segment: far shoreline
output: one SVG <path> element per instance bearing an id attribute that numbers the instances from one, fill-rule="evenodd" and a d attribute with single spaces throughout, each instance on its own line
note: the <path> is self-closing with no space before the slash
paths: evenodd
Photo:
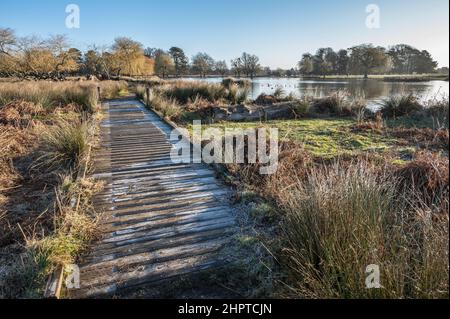
<path id="1" fill-rule="evenodd" d="M 408 74 L 402 75 L 394 74 L 396 75 L 385 74 L 383 75 L 369 75 L 367 79 L 362 75 L 337 75 L 315 76 L 308 75 L 292 76 L 282 76 L 262 75 L 258 75 L 253 77 L 245 76 L 238 76 L 240 77 L 229 75 L 208 75 L 204 76 L 196 75 L 186 75 L 166 77 L 165 80 L 184 79 L 197 79 L 220 78 L 252 79 L 262 78 L 281 79 L 285 78 L 288 79 L 298 79 L 329 80 L 377 80 L 389 82 L 417 82 L 440 81 L 449 81 L 449 74 Z"/>

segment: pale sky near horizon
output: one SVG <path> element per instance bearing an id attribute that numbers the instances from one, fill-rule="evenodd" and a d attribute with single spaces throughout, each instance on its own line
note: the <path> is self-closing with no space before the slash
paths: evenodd
<path id="1" fill-rule="evenodd" d="M 13 28 L 19 36 L 34 34 L 45 37 L 51 34 L 66 34 L 73 46 L 86 50 L 91 44 L 110 45 L 117 36 L 128 36 L 140 42 L 145 46 L 168 49 L 172 46 L 178 46 L 184 49 L 189 57 L 198 52 L 206 52 L 215 59 L 228 61 L 245 51 L 259 56 L 263 66 L 293 68 L 304 52 L 314 53 L 318 47 L 346 48 L 363 43 L 372 43 L 383 46 L 404 43 L 429 51 L 441 66 L 449 66 L 449 0 L 256 0 L 133 0 L 123 1 L 109 0 L 43 0 L 39 1 L 13 0 L 0 0 L 0 27 Z M 69 29 L 65 27 L 66 6 L 72 3 L 80 6 L 80 29 Z M 380 9 L 380 29 L 370 29 L 366 27 L 366 6 L 375 3 Z"/>

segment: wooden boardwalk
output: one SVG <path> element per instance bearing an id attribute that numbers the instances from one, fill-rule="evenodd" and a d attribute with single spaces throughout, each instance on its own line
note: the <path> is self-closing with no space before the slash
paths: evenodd
<path id="1" fill-rule="evenodd" d="M 70 297 L 82 298 L 113 295 L 127 289 L 143 285 L 156 285 L 161 281 L 223 265 L 228 260 L 219 252 L 229 241 L 235 230 L 235 221 L 229 199 L 230 189 L 218 181 L 213 170 L 204 164 L 174 164 L 169 157 L 175 141 L 169 139 L 172 128 L 154 113 L 148 110 L 136 99 L 111 101 L 103 106 L 105 117 L 101 124 L 102 148 L 95 153 L 95 176 L 105 181 L 105 188 L 94 200 L 97 209 L 102 212 L 100 226 L 101 238 L 94 242 L 90 251 L 80 263 L 80 289 L 70 291 Z"/>

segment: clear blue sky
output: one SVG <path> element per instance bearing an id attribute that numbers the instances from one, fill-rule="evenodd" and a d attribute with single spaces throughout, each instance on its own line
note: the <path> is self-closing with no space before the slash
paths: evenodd
<path id="1" fill-rule="evenodd" d="M 110 45 L 116 36 L 129 36 L 147 46 L 167 49 L 173 46 L 180 46 L 190 56 L 200 51 L 209 53 L 214 59 L 230 60 L 244 51 L 258 55 L 263 65 L 287 68 L 293 67 L 304 52 L 314 52 L 318 47 L 329 46 L 335 49 L 346 48 L 356 44 L 371 42 L 385 46 L 400 43 L 407 43 L 422 49 L 428 49 L 441 66 L 449 66 L 449 0 L 251 0 L 108 0 L 42 0 L 38 1 L 12 0 L 0 0 L 0 27 L 11 27 L 20 35 L 35 35 L 66 34 L 73 45 L 84 50 L 91 44 Z M 78 4 L 81 11 L 81 29 L 67 29 L 65 25 L 65 6 L 71 3 Z M 364 8 L 373 2 L 380 7 L 381 29 L 368 29 L 365 24 L 367 14 Z"/>

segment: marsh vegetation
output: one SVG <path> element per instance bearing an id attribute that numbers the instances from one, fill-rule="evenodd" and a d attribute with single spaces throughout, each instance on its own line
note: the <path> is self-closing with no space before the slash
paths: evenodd
<path id="1" fill-rule="evenodd" d="M 101 187 L 89 177 L 90 165 L 89 155 L 96 142 L 99 93 L 98 86 L 103 97 L 117 97 L 127 89 L 127 84 L 118 82 L 69 82 L 59 83 L 43 81 L 0 83 L 0 164 L 1 168 L 0 181 L 0 248 L 2 256 L 0 260 L 0 296 L 4 298 L 42 297 L 43 290 L 48 274 L 58 267 L 74 263 L 91 239 L 96 236 L 95 227 L 98 216 L 91 205 L 90 198 Z"/>
<path id="2" fill-rule="evenodd" d="M 215 105 L 235 103 L 234 99 L 228 99 L 227 86 L 219 83 L 207 85 L 190 81 L 186 83 L 173 82 L 165 88 L 154 89 L 175 110 L 176 117 L 165 114 L 180 125 L 191 127 L 182 115 L 195 109 L 195 118 L 203 120 L 204 127 L 239 128 L 277 127 L 282 137 L 278 170 L 274 175 L 259 176 L 258 164 L 228 164 L 223 166 L 226 181 L 237 187 L 237 199 L 250 206 L 250 215 L 259 234 L 255 241 L 262 240 L 276 260 L 272 265 L 273 289 L 267 295 L 294 298 L 448 298 L 448 161 L 449 141 L 448 98 L 434 99 L 424 102 L 412 94 L 393 96 L 380 100 L 377 112 L 367 108 L 367 102 L 364 98 L 351 96 L 345 91 L 338 91 L 324 98 L 288 96 L 281 88 L 270 95 L 262 95 L 255 100 L 241 101 L 247 105 L 263 104 L 273 107 L 286 102 L 291 103 L 293 112 L 285 119 L 231 122 L 218 120 L 212 122 L 205 110 Z M 380 266 L 383 289 L 365 289 L 366 267 L 372 263 Z M 165 103 L 154 106 L 150 99 L 149 106 L 161 110 Z"/>
<path id="3" fill-rule="evenodd" d="M 180 47 L 168 49 L 149 48 L 129 38 L 117 38 L 110 47 L 83 52 L 69 46 L 66 37 L 56 36 L 38 40 L 18 37 L 12 29 L 0 29 L 0 75 L 7 78 L 0 85 L 0 297 L 40 297 L 46 276 L 56 267 L 73 263 L 96 234 L 97 215 L 89 200 L 99 187 L 89 176 L 89 152 L 96 142 L 97 106 L 99 99 L 121 98 L 131 92 L 164 117 L 188 128 L 194 119 L 201 120 L 206 128 L 241 128 L 278 127 L 281 139 L 278 171 L 271 175 L 259 175 L 259 163 L 228 164 L 215 167 L 236 190 L 236 201 L 245 206 L 255 234 L 242 237 L 239 244 L 258 251 L 255 256 L 270 256 L 270 260 L 251 260 L 254 266 L 251 277 L 237 269 L 233 288 L 246 283 L 245 297 L 332 298 L 448 298 L 449 148 L 448 81 L 417 83 L 423 79 L 448 79 L 448 72 L 438 76 L 436 63 L 428 52 L 404 45 L 387 48 L 366 44 L 335 52 L 332 48 L 319 48 L 315 54 L 305 53 L 296 67 L 289 70 L 275 70 L 262 66 L 257 55 L 244 53 L 229 62 L 217 61 L 202 51 L 189 59 Z M 382 289 L 370 290 L 365 288 L 366 266 L 376 264 L 381 269 Z M 163 78 L 195 75 L 195 81 L 167 80 Z M 197 81 L 213 74 L 218 78 Z M 282 79 L 254 78 L 259 76 L 278 77 Z M 283 112 L 268 114 L 279 107 Z M 78 81 L 66 81 L 73 76 Z"/>

